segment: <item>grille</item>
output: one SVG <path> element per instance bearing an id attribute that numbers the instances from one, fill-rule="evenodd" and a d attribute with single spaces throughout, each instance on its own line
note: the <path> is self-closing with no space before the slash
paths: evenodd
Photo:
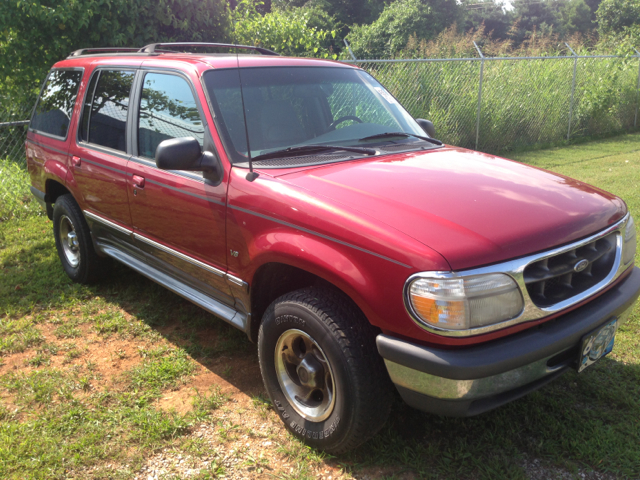
<path id="1" fill-rule="evenodd" d="M 612 270 L 615 264 L 617 237 L 618 233 L 613 233 L 605 237 L 583 245 L 577 248 L 533 263 L 527 266 L 524 271 L 524 280 L 529 294 L 534 304 L 541 308 L 549 307 L 578 295 L 605 280 Z M 580 272 L 575 272 L 575 266 L 585 259 L 589 264 Z"/>

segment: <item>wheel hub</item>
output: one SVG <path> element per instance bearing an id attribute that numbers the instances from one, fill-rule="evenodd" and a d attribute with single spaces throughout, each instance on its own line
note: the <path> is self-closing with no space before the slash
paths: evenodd
<path id="1" fill-rule="evenodd" d="M 80 251 L 78 238 L 73 223 L 70 218 L 63 214 L 60 219 L 59 228 L 59 237 L 64 255 L 68 263 L 73 267 L 77 267 L 80 261 Z"/>
<path id="2" fill-rule="evenodd" d="M 311 388 L 319 388 L 322 384 L 322 378 L 324 374 L 324 369 L 313 354 L 307 354 L 297 368 L 296 371 L 302 385 Z"/>
<path id="3" fill-rule="evenodd" d="M 295 329 L 284 331 L 278 340 L 275 351 L 275 368 L 279 384 L 285 396 L 293 408 L 304 418 L 315 422 L 319 422 L 329 417 L 333 411 L 335 403 L 335 390 L 333 372 L 327 358 L 317 342 L 308 333 Z"/>

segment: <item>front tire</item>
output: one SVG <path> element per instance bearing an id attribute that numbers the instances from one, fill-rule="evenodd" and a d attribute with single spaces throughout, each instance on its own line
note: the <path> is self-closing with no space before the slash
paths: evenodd
<path id="1" fill-rule="evenodd" d="M 106 263 L 96 254 L 91 237 L 90 230 L 78 204 L 71 195 L 67 194 L 57 198 L 53 211 L 53 227 L 56 246 L 63 268 L 69 277 L 76 283 L 86 284 L 95 282 L 102 276 Z"/>
<path id="2" fill-rule="evenodd" d="M 274 301 L 265 312 L 258 339 L 258 353 L 264 384 L 273 404 L 288 430 L 294 435 L 315 448 L 338 454 L 354 448 L 374 435 L 385 423 L 390 409 L 392 389 L 384 364 L 375 347 L 375 332 L 359 309 L 347 298 L 337 292 L 311 287 L 287 294 Z"/>

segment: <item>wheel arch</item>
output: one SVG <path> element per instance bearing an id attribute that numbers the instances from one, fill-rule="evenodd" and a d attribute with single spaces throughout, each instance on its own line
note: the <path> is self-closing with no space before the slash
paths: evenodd
<path id="1" fill-rule="evenodd" d="M 263 315 L 270 304 L 279 297 L 296 290 L 312 286 L 321 287 L 338 293 L 346 299 L 368 319 L 367 315 L 354 299 L 333 279 L 329 279 L 317 273 L 279 261 L 273 261 L 261 265 L 256 271 L 252 279 L 250 292 L 251 312 L 247 333 L 252 342 L 256 343 Z"/>
<path id="2" fill-rule="evenodd" d="M 63 184 L 56 180 L 52 179 L 47 179 L 45 183 L 46 205 L 46 209 L 47 215 L 50 220 L 53 218 L 53 209 L 52 205 L 55 203 L 56 199 L 63 195 L 72 194 Z"/>

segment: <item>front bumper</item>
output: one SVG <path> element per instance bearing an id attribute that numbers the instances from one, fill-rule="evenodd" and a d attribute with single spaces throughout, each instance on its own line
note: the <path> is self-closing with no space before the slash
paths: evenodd
<path id="1" fill-rule="evenodd" d="M 378 335 L 377 340 L 378 351 L 384 359 L 391 378 L 406 403 L 421 410 L 449 416 L 470 416 L 482 413 L 521 397 L 554 379 L 572 366 L 578 357 L 579 344 L 583 336 L 597 328 L 609 319 L 617 316 L 620 325 L 627 321 L 640 292 L 640 268 L 634 266 L 632 272 L 618 284 L 586 305 L 539 326 L 507 337 L 468 348 L 447 350 L 417 345 L 385 335 Z"/>

